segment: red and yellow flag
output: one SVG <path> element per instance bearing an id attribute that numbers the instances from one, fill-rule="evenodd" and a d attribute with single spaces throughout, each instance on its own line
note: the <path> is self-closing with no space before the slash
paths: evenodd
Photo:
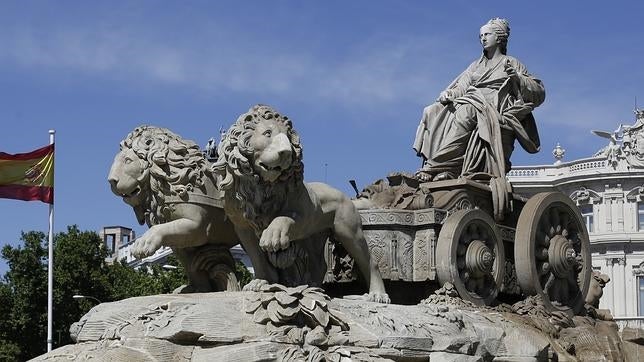
<path id="1" fill-rule="evenodd" d="M 39 200 L 53 205 L 54 194 L 53 190 L 54 176 L 54 144 L 51 144 L 31 152 L 18 154 L 9 154 L 0 152 L 0 198 L 8 198 L 28 201 Z"/>

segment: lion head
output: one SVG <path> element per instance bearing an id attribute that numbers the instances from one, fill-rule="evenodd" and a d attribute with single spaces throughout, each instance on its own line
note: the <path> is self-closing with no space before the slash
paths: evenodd
<path id="1" fill-rule="evenodd" d="M 153 225 L 166 222 L 171 210 L 164 200 L 169 196 L 185 197 L 187 193 L 201 189 L 204 185 L 204 179 L 211 172 L 209 165 L 200 149 L 194 142 L 184 139 L 167 129 L 150 126 L 140 126 L 133 130 L 120 144 L 120 151 L 116 156 L 110 170 L 108 178 L 113 194 L 122 197 L 124 201 L 134 209 L 138 222 Z"/>
<path id="2" fill-rule="evenodd" d="M 222 190 L 232 190 L 236 198 L 241 202 L 244 216 L 258 231 L 266 227 L 275 214 L 282 206 L 289 188 L 295 183 L 302 182 L 303 176 L 302 149 L 299 137 L 288 118 L 267 105 L 255 105 L 247 112 L 241 115 L 222 138 L 218 150 L 219 158 L 213 168 L 219 179 L 219 185 Z"/>

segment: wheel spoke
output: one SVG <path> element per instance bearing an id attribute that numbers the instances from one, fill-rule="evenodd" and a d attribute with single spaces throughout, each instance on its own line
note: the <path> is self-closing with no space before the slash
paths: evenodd
<path id="1" fill-rule="evenodd" d="M 477 229 L 472 235 L 472 240 L 481 240 L 481 238 L 480 234 Z"/>
<path id="2" fill-rule="evenodd" d="M 536 253 L 535 257 L 536 255 L 537 260 L 544 261 L 548 260 L 549 257 L 548 250 L 547 248 L 539 248 L 541 249 L 537 249 Z"/>
<path id="3" fill-rule="evenodd" d="M 550 211 L 550 216 L 551 226 L 555 227 L 555 232 L 558 226 L 559 228 L 560 226 L 560 221 L 559 212 L 556 208 L 552 208 Z"/>
<path id="4" fill-rule="evenodd" d="M 548 247 L 549 247 L 551 239 L 550 237 L 546 235 L 544 238 L 543 246 L 547 248 Z"/>
<path id="5" fill-rule="evenodd" d="M 548 232 L 550 227 L 550 223 L 548 219 L 547 218 L 542 216 L 539 221 L 539 225 L 540 229 L 541 230 L 547 235 L 550 237 L 552 236 L 548 234 Z"/>
<path id="6" fill-rule="evenodd" d="M 561 225 L 563 226 L 564 230 L 568 229 L 568 228 L 570 224 L 570 215 L 566 212 L 564 212 L 561 217 Z"/>

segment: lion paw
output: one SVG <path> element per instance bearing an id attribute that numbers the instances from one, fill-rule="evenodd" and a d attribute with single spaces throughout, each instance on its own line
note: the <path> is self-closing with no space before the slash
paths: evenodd
<path id="1" fill-rule="evenodd" d="M 290 239 L 289 232 L 291 227 L 294 223 L 294 220 L 288 217 L 281 216 L 275 218 L 263 232 L 260 238 L 260 246 L 264 251 L 271 252 L 287 249 L 290 244 Z"/>
<path id="2" fill-rule="evenodd" d="M 391 302 L 389 297 L 387 293 L 371 292 L 366 295 L 366 299 L 369 301 L 379 303 L 388 304 Z"/>
<path id="3" fill-rule="evenodd" d="M 266 280 L 262 279 L 254 279 L 244 286 L 242 290 L 244 291 L 248 291 L 259 292 L 263 286 L 267 285 L 270 283 Z"/>
<path id="4" fill-rule="evenodd" d="M 151 228 L 139 238 L 135 241 L 131 252 L 134 257 L 141 259 L 152 255 L 161 247 L 162 241 L 162 237 Z"/>

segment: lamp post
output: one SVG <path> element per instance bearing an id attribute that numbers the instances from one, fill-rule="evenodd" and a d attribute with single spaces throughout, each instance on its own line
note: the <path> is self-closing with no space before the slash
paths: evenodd
<path id="1" fill-rule="evenodd" d="M 76 300 L 85 299 L 91 299 L 95 301 L 99 304 L 103 303 L 98 299 L 92 296 L 80 295 L 73 295 L 73 299 L 78 299 Z"/>
<path id="2" fill-rule="evenodd" d="M 165 264 L 166 265 L 162 265 L 162 268 L 166 270 L 174 270 L 178 269 L 178 267 L 173 265 Z"/>

